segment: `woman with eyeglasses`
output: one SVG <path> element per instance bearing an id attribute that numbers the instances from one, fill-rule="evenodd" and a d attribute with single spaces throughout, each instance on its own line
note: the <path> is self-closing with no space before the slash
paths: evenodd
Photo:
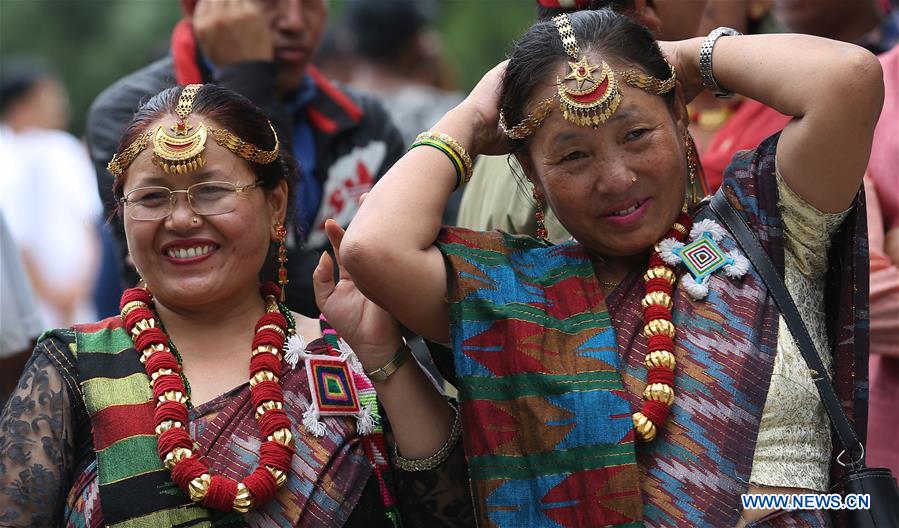
<path id="1" fill-rule="evenodd" d="M 215 85 L 191 85 L 163 90 L 136 113 L 109 165 L 131 256 L 142 282 L 122 295 L 121 316 L 44 334 L 0 419 L 0 524 L 7 526 L 401 526 L 465 526 L 472 521 L 466 466 L 459 446 L 459 415 L 411 357 L 392 318 L 361 295 L 345 272 L 335 281 L 333 259 L 325 253 L 314 273 L 316 300 L 324 316 L 318 321 L 291 312 L 284 306 L 286 217 L 293 203 L 296 168 L 265 115 L 241 96 Z M 326 227 L 338 256 L 343 231 L 331 221 Z"/>

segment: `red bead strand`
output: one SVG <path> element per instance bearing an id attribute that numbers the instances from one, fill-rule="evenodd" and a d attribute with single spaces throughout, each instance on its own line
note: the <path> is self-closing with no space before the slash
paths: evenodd
<path id="1" fill-rule="evenodd" d="M 273 498 L 290 467 L 294 450 L 289 418 L 283 409 L 285 396 L 279 382 L 267 379 L 251 385 L 251 398 L 255 408 L 265 403 L 264 413 L 257 414 L 262 443 L 258 468 L 241 483 L 229 478 L 211 474 L 204 458 L 194 451 L 196 447 L 186 428 L 188 420 L 187 394 L 178 361 L 167 345 L 169 338 L 158 324 L 157 316 L 152 309 L 152 297 L 145 288 L 132 288 L 123 293 L 120 304 L 124 325 L 133 339 L 138 355 L 151 346 L 155 349 L 146 359 L 145 369 L 149 378 L 162 369 L 172 371 L 159 374 L 151 383 L 157 404 L 154 415 L 158 435 L 157 442 L 160 459 L 171 468 L 172 479 L 194 500 L 210 508 L 243 512 L 266 503 Z M 288 329 L 286 318 L 277 310 L 262 315 L 257 323 L 251 350 L 255 351 L 261 346 L 273 347 L 276 354 L 265 352 L 251 357 L 250 377 L 269 371 L 277 380 L 281 375 L 281 355 Z M 267 305 L 276 308 L 275 300 L 281 295 L 278 287 L 267 282 L 261 289 Z M 281 473 L 278 479 L 267 466 Z"/>

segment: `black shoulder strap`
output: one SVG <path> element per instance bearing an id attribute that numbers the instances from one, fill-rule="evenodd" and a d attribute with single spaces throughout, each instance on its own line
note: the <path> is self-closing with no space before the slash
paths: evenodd
<path id="1" fill-rule="evenodd" d="M 757 239 L 744 220 L 725 196 L 722 188 L 713 197 L 710 204 L 712 210 L 730 231 L 765 283 L 769 292 L 773 297 L 807 365 L 812 371 L 812 378 L 824 405 L 826 411 L 844 449 L 850 456 L 856 455 L 857 459 L 847 465 L 861 467 L 864 463 L 864 449 L 840 404 L 830 378 L 795 304 L 780 275 Z M 843 463 L 838 456 L 838 462 Z"/>

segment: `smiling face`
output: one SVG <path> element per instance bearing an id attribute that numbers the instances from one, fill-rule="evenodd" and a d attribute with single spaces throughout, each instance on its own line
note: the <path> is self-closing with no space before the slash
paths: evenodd
<path id="1" fill-rule="evenodd" d="M 140 275 L 158 301 L 171 308 L 192 309 L 226 303 L 241 295 L 258 295 L 258 275 L 264 263 L 276 223 L 284 221 L 287 202 L 287 184 L 283 181 L 273 190 L 256 187 L 239 194 L 234 211 L 220 215 L 204 216 L 195 214 L 188 205 L 186 195 L 178 193 L 172 214 L 163 219 L 147 221 L 130 219 L 127 204 L 123 216 L 129 252 Z M 160 186 L 175 190 L 183 190 L 196 183 L 208 181 L 223 181 L 242 186 L 254 183 L 257 178 L 247 163 L 209 138 L 205 150 L 206 165 L 197 172 L 185 174 L 167 174 L 153 163 L 152 146 L 137 156 L 126 172 L 123 189 L 124 195 L 139 187 Z M 167 116 L 151 124 L 148 130 L 155 130 L 159 125 L 168 126 L 176 121 L 176 116 Z M 216 123 L 193 113 L 189 119 L 196 123 L 202 122 L 211 127 L 219 127 Z"/>
<path id="2" fill-rule="evenodd" d="M 630 257 L 644 253 L 670 229 L 682 206 L 686 190 L 687 168 L 683 139 L 684 127 L 681 111 L 672 111 L 664 98 L 621 83 L 622 99 L 617 111 L 604 123 L 595 128 L 573 124 L 565 120 L 556 107 L 529 141 L 527 158 L 523 164 L 528 175 L 568 231 L 594 255 L 604 257 Z M 549 85 L 531 97 L 531 105 L 553 93 L 556 85 Z M 598 57 L 588 54 L 591 63 L 599 63 Z M 556 74 L 563 75 L 565 71 L 560 67 Z M 613 66 L 618 71 L 625 69 Z"/>

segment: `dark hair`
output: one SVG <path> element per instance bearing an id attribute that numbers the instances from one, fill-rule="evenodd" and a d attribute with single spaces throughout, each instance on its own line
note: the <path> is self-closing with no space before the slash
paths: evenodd
<path id="1" fill-rule="evenodd" d="M 265 150 L 274 149 L 275 141 L 266 114 L 243 96 L 228 89 L 211 84 L 205 84 L 199 89 L 194 98 L 190 120 L 197 122 L 205 118 L 213 121 L 219 126 L 227 129 L 245 141 Z M 152 124 L 165 115 L 174 115 L 183 86 L 175 86 L 158 93 L 140 107 L 125 130 L 119 146 L 119 152 L 126 148 Z M 288 219 L 292 215 L 294 204 L 294 188 L 298 180 L 296 160 L 285 150 L 285 144 L 282 140 L 280 153 L 274 162 L 266 164 L 260 164 L 244 160 L 261 183 L 261 187 L 268 190 L 274 189 L 282 180 L 288 183 Z M 124 177 L 115 179 L 113 190 L 116 199 L 122 198 Z M 215 141 L 211 137 L 206 141 Z"/>
<path id="2" fill-rule="evenodd" d="M 667 79 L 670 75 L 670 69 L 653 37 L 647 29 L 630 17 L 615 12 L 610 8 L 594 11 L 580 11 L 571 13 L 569 17 L 581 52 L 595 52 L 613 67 L 617 66 L 636 67 L 659 79 Z M 564 50 L 555 24 L 551 21 L 541 21 L 536 23 L 521 36 L 513 46 L 500 95 L 500 107 L 507 122 L 512 126 L 520 122 L 530 111 L 529 103 L 536 89 L 544 84 L 547 77 L 553 74 L 559 63 L 571 59 Z M 510 140 L 512 152 L 523 150 L 526 140 Z M 673 89 L 663 96 L 669 104 L 673 104 L 675 97 Z"/>
<path id="3" fill-rule="evenodd" d="M 618 12 L 622 12 L 633 9 L 633 0 L 581 0 L 576 2 L 574 7 L 566 8 L 562 8 L 544 7 L 538 3 L 537 8 L 537 15 L 540 20 L 546 20 L 563 13 L 569 13 L 581 10 L 596 10 L 608 7 Z"/>
<path id="4" fill-rule="evenodd" d="M 26 97 L 44 80 L 57 80 L 55 72 L 38 58 L 24 57 L 15 57 L 4 61 L 0 67 L 0 116 L 5 117 L 9 109 L 17 102 Z"/>

